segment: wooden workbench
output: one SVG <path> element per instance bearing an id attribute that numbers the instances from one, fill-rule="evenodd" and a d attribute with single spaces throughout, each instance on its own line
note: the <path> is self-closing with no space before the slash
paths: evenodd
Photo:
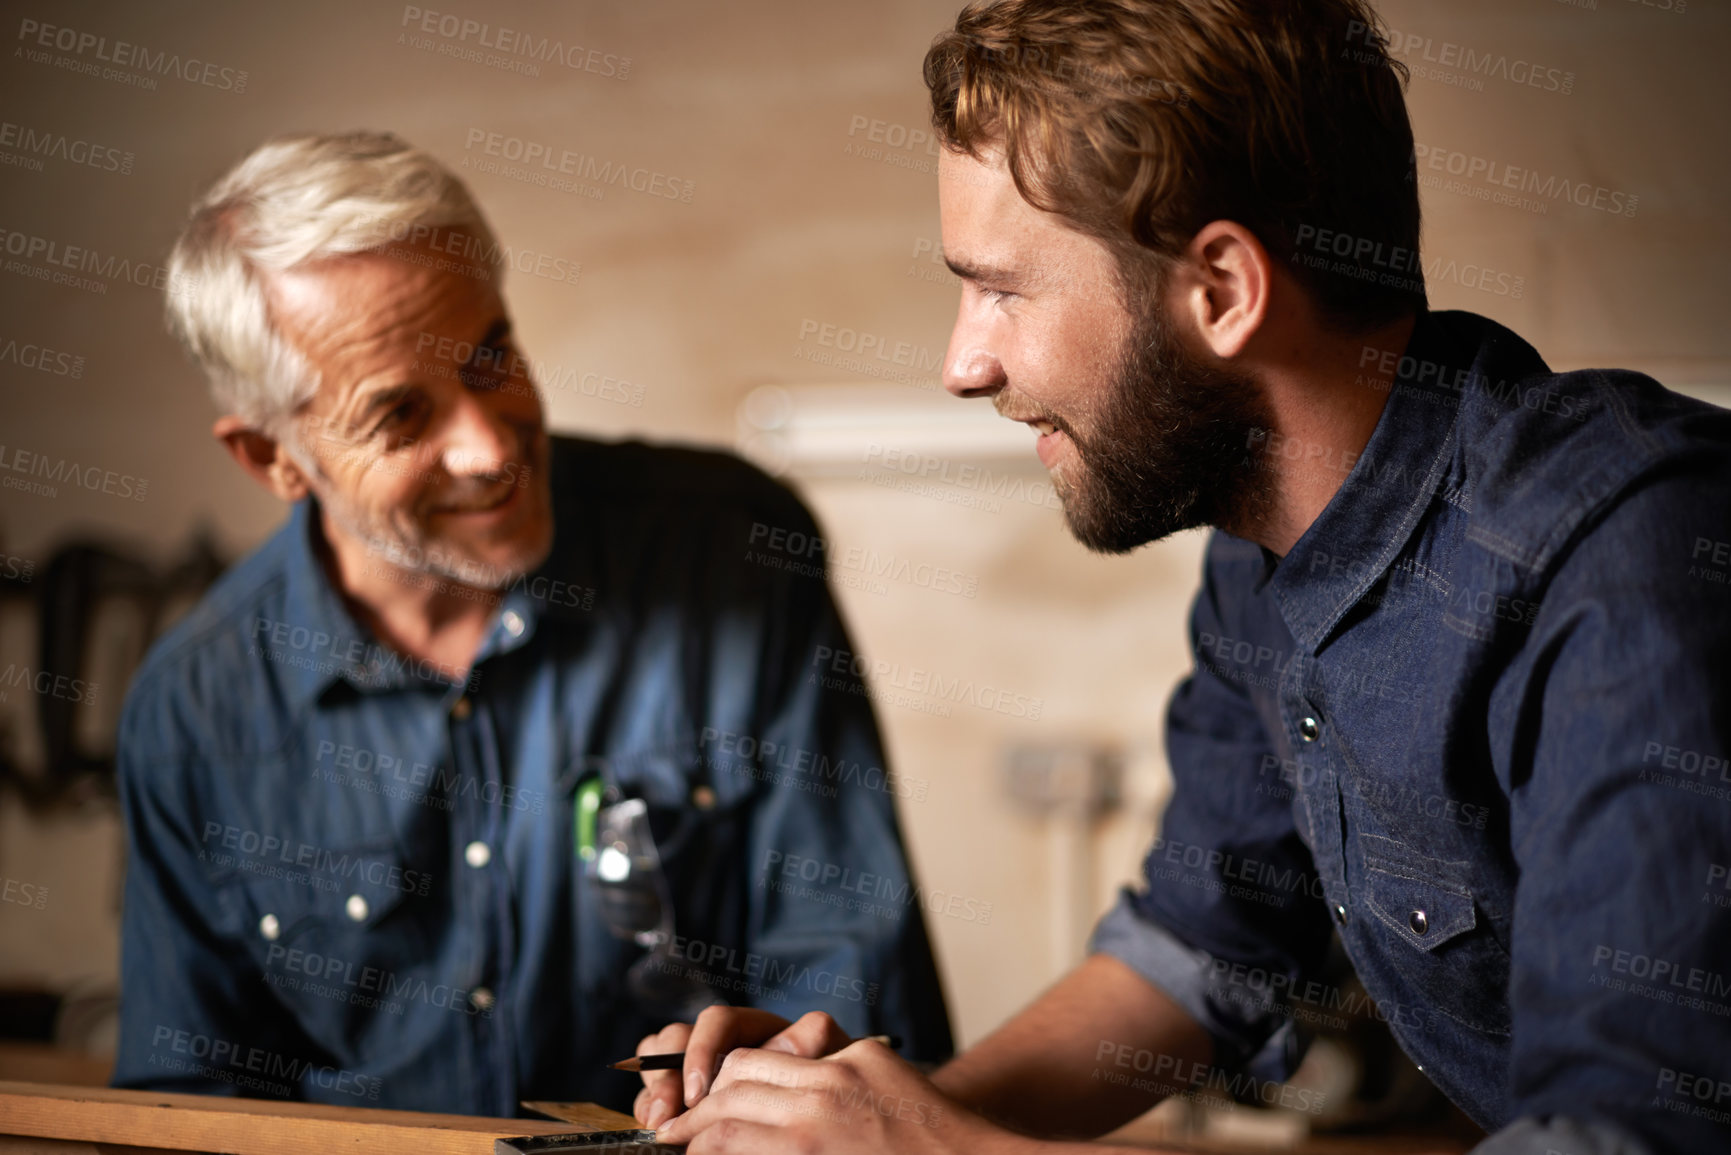
<path id="1" fill-rule="evenodd" d="M 630 1130 L 639 1126 L 631 1117 L 591 1104 L 559 1104 L 563 1121 L 491 1118 L 237 1098 L 0 1080 L 0 1151 L 8 1155 L 93 1155 L 143 1155 L 151 1151 L 220 1153 L 224 1155 L 301 1155 L 305 1152 L 364 1152 L 368 1155 L 493 1155 L 496 1138 L 596 1130 Z"/>

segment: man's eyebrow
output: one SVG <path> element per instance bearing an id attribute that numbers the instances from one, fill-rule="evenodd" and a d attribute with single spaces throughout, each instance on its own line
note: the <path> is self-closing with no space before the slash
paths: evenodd
<path id="1" fill-rule="evenodd" d="M 958 278 L 975 283 L 986 283 L 998 285 L 1015 284 L 1021 279 L 1013 270 L 945 252 L 944 263 Z"/>
<path id="2" fill-rule="evenodd" d="M 366 425 L 376 413 L 389 409 L 413 393 L 419 387 L 412 382 L 402 382 L 378 390 L 365 396 L 357 411 L 343 426 L 345 434 L 351 436 L 362 426 Z M 511 334 L 513 325 L 508 317 L 500 317 L 492 322 L 479 341 L 474 343 L 470 355 L 461 368 L 465 370 L 475 366 L 478 358 L 491 357 L 490 351 Z"/>

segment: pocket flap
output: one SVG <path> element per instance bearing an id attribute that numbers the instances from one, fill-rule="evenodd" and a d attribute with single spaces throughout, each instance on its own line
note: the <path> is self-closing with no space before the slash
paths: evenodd
<path id="1" fill-rule="evenodd" d="M 427 872 L 403 866 L 395 848 L 374 843 L 342 850 L 302 847 L 289 857 L 244 858 L 212 879 L 221 909 L 244 931 L 261 932 L 264 918 L 274 917 L 272 941 L 285 946 L 309 926 L 325 923 L 367 931 L 383 921 L 410 895 L 428 895 L 433 880 Z"/>
<path id="2" fill-rule="evenodd" d="M 1367 864 L 1365 883 L 1367 907 L 1409 945 L 1428 952 L 1475 927 L 1476 914 L 1471 893 L 1432 878 L 1424 878 L 1393 864 Z"/>

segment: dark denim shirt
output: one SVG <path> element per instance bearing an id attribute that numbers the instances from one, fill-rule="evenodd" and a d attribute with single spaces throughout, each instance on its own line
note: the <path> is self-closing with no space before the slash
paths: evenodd
<path id="1" fill-rule="evenodd" d="M 628 1109 L 638 1078 L 602 1069 L 666 1021 L 634 995 L 625 973 L 646 949 L 612 932 L 576 857 L 573 795 L 594 774 L 645 802 L 674 903 L 673 948 L 654 964 L 735 1002 L 794 1016 L 826 1010 L 851 1034 L 896 1033 L 910 1058 L 939 1060 L 952 1050 L 948 1021 L 894 809 L 912 781 L 887 776 L 870 702 L 856 683 L 827 689 L 812 672 L 813 653 L 851 650 L 816 556 L 756 549 L 774 539 L 816 541 L 817 526 L 791 492 L 722 454 L 554 438 L 550 472 L 557 526 L 550 560 L 506 593 L 469 676 L 429 667 L 381 648 L 345 609 L 314 556 L 318 511 L 306 503 L 155 646 L 128 693 L 119 740 L 119 782 L 130 846 L 123 918 L 121 1034 L 114 1084 L 509 1117 L 523 1099 L 596 1101 Z M 803 885 L 810 861 L 874 877 L 871 903 Z"/>
<path id="2" fill-rule="evenodd" d="M 1166 741 L 1177 786 L 1138 893 L 1128 891 L 1097 928 L 1092 948 L 1119 957 L 1179 1001 L 1215 1037 L 1217 1065 L 1280 1077 L 1301 1055 L 1306 1030 L 1363 1000 L 1316 977 L 1336 930 L 1379 1017 L 1429 1078 L 1491 1133 L 1483 1152 L 1731 1151 L 1731 646 L 1731 414 L 1624 371 L 1555 373 L 1514 333 L 1469 313 L 1421 317 L 1365 452 L 1349 462 L 1297 445 L 1250 448 L 1306 456 L 1346 477 L 1335 498 L 1283 559 L 1222 533 L 1212 537 L 1190 627 L 1197 664 L 1170 704 Z"/>

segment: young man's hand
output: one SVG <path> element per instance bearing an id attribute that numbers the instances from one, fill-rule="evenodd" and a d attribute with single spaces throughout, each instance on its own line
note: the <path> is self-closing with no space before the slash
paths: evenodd
<path id="1" fill-rule="evenodd" d="M 991 1126 L 938 1090 L 930 1081 L 880 1043 L 862 1039 L 818 1060 L 767 1048 L 736 1050 L 727 1055 L 708 1095 L 689 1111 L 656 1129 L 658 1142 L 689 1145 L 691 1155 L 760 1155 L 822 1151 L 829 1155 L 982 1155 L 986 1152 L 1019 1152 L 1028 1142 Z M 808 1042 L 815 1042 L 817 1024 L 813 1024 Z"/>
<path id="2" fill-rule="evenodd" d="M 683 1070 L 642 1072 L 644 1087 L 634 1103 L 634 1115 L 646 1128 L 655 1129 L 705 1098 L 725 1057 L 737 1047 L 755 1047 L 814 1060 L 848 1047 L 852 1040 L 827 1014 L 813 1011 L 794 1023 L 772 1013 L 752 1008 L 716 1006 L 705 1009 L 693 1024 L 675 1023 L 643 1039 L 637 1047 L 637 1055 L 685 1052 Z"/>

